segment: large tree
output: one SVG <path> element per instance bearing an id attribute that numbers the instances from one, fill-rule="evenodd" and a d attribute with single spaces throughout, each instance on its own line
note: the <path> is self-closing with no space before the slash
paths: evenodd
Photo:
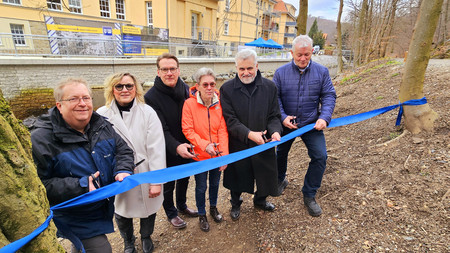
<path id="1" fill-rule="evenodd" d="M 299 13 L 297 17 L 297 36 L 300 35 L 305 35 L 306 33 L 307 24 L 308 12 L 308 0 L 299 0 L 299 9 L 300 7 Z"/>
<path id="2" fill-rule="evenodd" d="M 426 69 L 429 61 L 434 33 L 435 33 L 443 2 L 443 0 L 429 0 L 422 1 L 411 41 L 400 88 L 399 97 L 400 103 L 412 99 L 419 99 L 424 96 L 423 87 Z M 404 106 L 405 125 L 408 130 L 414 134 L 426 130 L 432 130 L 434 121 L 437 117 L 437 113 L 430 108 L 429 104 L 417 106 Z"/>
<path id="3" fill-rule="evenodd" d="M 0 181 L 0 248 L 10 243 L 26 236 L 36 229 L 45 221 L 49 214 L 49 203 L 47 199 L 45 189 L 37 175 L 37 171 L 31 157 L 31 146 L 30 135 L 28 130 L 14 117 L 0 90 L 0 171 L 3 177 Z M 65 252 L 59 244 L 56 237 L 56 228 L 51 222 L 49 228 L 43 232 L 28 244 L 23 247 L 23 252 Z"/>

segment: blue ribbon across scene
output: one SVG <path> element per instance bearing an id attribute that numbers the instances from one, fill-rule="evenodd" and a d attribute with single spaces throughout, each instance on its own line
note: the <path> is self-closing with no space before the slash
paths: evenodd
<path id="1" fill-rule="evenodd" d="M 15 252 L 29 242 L 47 228 L 53 216 L 53 210 L 55 210 L 92 203 L 108 198 L 127 191 L 141 184 L 148 183 L 156 184 L 161 183 L 168 182 L 198 174 L 224 165 L 229 164 L 254 155 L 278 145 L 303 134 L 313 129 L 314 122 L 290 133 L 282 137 L 280 141 L 271 142 L 224 156 L 214 158 L 198 162 L 185 164 L 154 171 L 137 174 L 126 177 L 122 182 L 116 182 L 100 188 L 54 206 L 50 208 L 50 214 L 45 222 L 29 235 L 1 248 L 0 253 Z M 421 99 L 416 99 L 358 114 L 332 119 L 328 127 L 335 127 L 347 125 L 366 120 L 394 109 L 400 107 L 399 113 L 395 124 L 399 126 L 402 115 L 402 105 L 408 105 L 413 106 L 426 104 L 428 100 L 424 97 Z"/>

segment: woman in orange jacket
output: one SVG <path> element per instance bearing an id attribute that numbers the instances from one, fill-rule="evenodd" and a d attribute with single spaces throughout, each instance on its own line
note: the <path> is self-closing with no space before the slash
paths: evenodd
<path id="1" fill-rule="evenodd" d="M 228 134 L 225 121 L 222 115 L 222 109 L 220 105 L 218 90 L 215 89 L 216 83 L 216 78 L 214 72 L 209 68 L 201 68 L 193 75 L 196 82 L 195 86 L 190 88 L 190 97 L 184 102 L 182 117 L 182 129 L 184 134 L 194 147 L 193 151 L 196 155 L 195 160 L 199 161 L 219 156 L 228 154 Z M 218 168 L 195 175 L 196 185 L 195 192 L 201 231 L 209 232 L 210 227 L 206 217 L 205 200 L 205 195 L 207 187 L 207 179 L 209 173 L 209 190 L 210 214 L 215 222 L 220 222 L 224 219 L 217 209 L 218 191 L 221 171 L 226 170 L 227 164 Z"/>

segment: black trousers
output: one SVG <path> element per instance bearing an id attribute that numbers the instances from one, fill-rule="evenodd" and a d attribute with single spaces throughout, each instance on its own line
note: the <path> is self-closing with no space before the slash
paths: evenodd
<path id="1" fill-rule="evenodd" d="M 115 215 L 116 223 L 119 229 L 119 231 L 123 239 L 130 240 L 133 238 L 134 231 L 133 226 L 133 219 L 131 218 L 127 218 L 119 215 L 115 213 Z M 140 218 L 140 232 L 141 238 L 149 238 L 152 234 L 154 230 L 155 219 L 156 217 L 156 213 L 155 213 L 146 218 Z"/>
<path id="2" fill-rule="evenodd" d="M 183 210 L 187 208 L 186 201 L 186 195 L 188 187 L 189 181 L 189 176 L 175 181 L 168 182 L 164 184 L 164 197 L 163 206 L 167 216 L 169 220 L 174 218 L 178 216 L 178 210 Z M 173 199 L 173 193 L 175 189 L 176 201 L 176 208 Z"/>
<path id="3" fill-rule="evenodd" d="M 230 191 L 231 196 L 231 200 L 230 201 L 232 206 L 240 206 L 242 202 L 242 200 L 241 196 L 242 192 Z M 260 205 L 264 205 L 266 202 L 267 195 L 265 196 L 260 196 L 258 193 L 258 191 L 256 191 L 253 200 L 254 204 Z"/>

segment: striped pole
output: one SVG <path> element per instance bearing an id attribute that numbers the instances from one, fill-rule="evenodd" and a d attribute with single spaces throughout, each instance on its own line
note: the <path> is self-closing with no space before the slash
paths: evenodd
<path id="1" fill-rule="evenodd" d="M 50 45 L 52 53 L 53 54 L 60 54 L 58 40 L 57 35 L 55 30 L 49 30 L 47 27 L 47 30 L 49 38 Z M 54 20 L 53 17 L 45 16 L 45 21 L 46 25 L 50 24 L 54 24 Z"/>
<path id="2" fill-rule="evenodd" d="M 123 49 L 121 41 L 121 24 L 119 23 L 115 23 L 115 29 L 119 30 L 119 34 L 116 34 L 114 35 L 116 43 L 116 54 L 119 55 L 123 55 Z"/>

